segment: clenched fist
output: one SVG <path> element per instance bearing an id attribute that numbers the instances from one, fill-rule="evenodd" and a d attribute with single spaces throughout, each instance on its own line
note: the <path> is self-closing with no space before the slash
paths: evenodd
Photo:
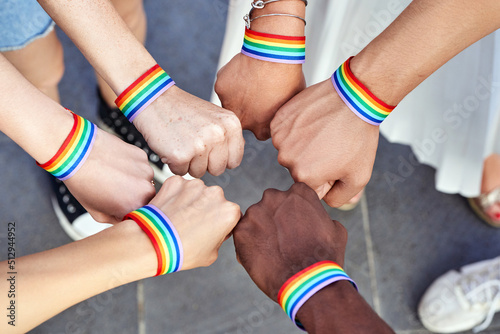
<path id="1" fill-rule="evenodd" d="M 281 165 L 288 168 L 292 176 L 296 182 L 304 182 L 316 191 L 320 199 L 324 199 L 327 204 L 333 207 L 338 207 L 344 204 L 361 191 L 370 179 L 378 145 L 379 127 L 367 123 L 356 116 L 345 104 L 337 94 L 330 79 L 305 89 L 282 107 L 277 113 L 271 124 L 271 129 L 273 144 L 279 150 L 278 160 Z"/>
<path id="2" fill-rule="evenodd" d="M 235 114 L 183 91 L 174 85 L 164 93 L 134 120 L 134 124 L 144 137 L 151 149 L 159 155 L 163 163 L 167 164 L 173 173 L 180 175 L 189 174 L 198 178 L 204 175 L 206 171 L 214 175 L 220 175 L 228 168 L 235 168 L 240 164 L 243 156 L 244 144 L 241 125 Z"/>
<path id="3" fill-rule="evenodd" d="M 299 271 L 317 262 L 325 260 L 331 260 L 343 267 L 347 235 L 346 229 L 337 221 L 332 221 L 314 191 L 303 183 L 295 183 L 289 190 L 284 192 L 273 189 L 266 190 L 261 201 L 250 207 L 235 229 L 233 235 L 238 259 L 258 287 L 272 299 L 276 302 L 278 291 L 285 281 Z"/>
<path id="4" fill-rule="evenodd" d="M 258 140 L 267 140 L 270 136 L 270 123 L 279 108 L 294 96 L 305 88 L 305 81 L 302 71 L 302 64 L 284 64 L 268 62 L 254 59 L 240 53 L 236 56 L 218 72 L 215 90 L 219 97 L 223 107 L 232 111 L 238 116 L 244 129 L 251 130 Z"/>
<path id="5" fill-rule="evenodd" d="M 219 248 L 231 232 L 241 216 L 239 205 L 226 200 L 222 189 L 218 186 L 206 187 L 201 179 L 188 181 L 179 176 L 175 176 L 166 180 L 158 194 L 150 203 L 162 210 L 175 227 L 181 240 L 184 252 L 183 270 L 210 265 L 217 259 Z"/>

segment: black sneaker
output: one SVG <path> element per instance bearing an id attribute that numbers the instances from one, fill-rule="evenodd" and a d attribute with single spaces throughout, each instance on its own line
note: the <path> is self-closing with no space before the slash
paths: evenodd
<path id="1" fill-rule="evenodd" d="M 115 135 L 127 143 L 137 146 L 146 152 L 150 164 L 154 171 L 154 177 L 159 183 L 163 183 L 168 178 L 174 175 L 170 170 L 168 166 L 162 163 L 160 157 L 154 152 L 150 148 L 142 135 L 128 119 L 123 114 L 118 108 L 110 108 L 101 96 L 99 89 L 97 91 L 99 103 L 98 101 L 98 114 L 99 120 L 97 124 L 100 128 L 107 132 Z M 190 179 L 189 173 L 184 178 Z"/>
<path id="2" fill-rule="evenodd" d="M 70 192 L 63 182 L 49 174 L 54 192 L 51 198 L 53 208 L 61 226 L 68 235 L 71 238 L 76 241 L 97 233 L 113 225 L 110 224 L 97 223 Z"/>

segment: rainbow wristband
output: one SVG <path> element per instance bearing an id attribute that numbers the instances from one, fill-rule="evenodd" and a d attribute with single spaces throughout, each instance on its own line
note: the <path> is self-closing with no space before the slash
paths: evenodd
<path id="1" fill-rule="evenodd" d="M 74 121 L 73 128 L 60 148 L 54 156 L 47 162 L 43 164 L 37 163 L 37 165 L 43 168 L 57 178 L 63 181 L 68 179 L 76 173 L 82 166 L 86 160 L 92 149 L 96 134 L 96 125 L 85 119 L 73 113 Z"/>
<path id="2" fill-rule="evenodd" d="M 353 74 L 350 69 L 350 62 L 353 57 L 351 57 L 344 62 L 335 72 L 331 78 L 334 86 L 338 94 L 346 104 L 355 114 L 366 122 L 370 124 L 378 126 L 392 111 L 397 106 L 392 106 L 385 103 L 378 98 L 365 87 Z"/>
<path id="3" fill-rule="evenodd" d="M 175 83 L 165 71 L 157 64 L 156 64 L 133 83 L 119 95 L 115 101 L 116 105 L 129 120 L 131 122 L 148 106 L 153 102 L 164 92 L 175 84 Z"/>
<path id="4" fill-rule="evenodd" d="M 301 64 L 305 63 L 305 36 L 299 37 L 283 36 L 257 32 L 251 30 L 246 27 L 244 41 L 241 53 L 252 58 L 271 62 L 291 64 Z"/>
<path id="5" fill-rule="evenodd" d="M 304 329 L 302 325 L 295 319 L 298 311 L 305 302 L 321 289 L 335 282 L 342 280 L 347 280 L 351 282 L 357 290 L 355 282 L 349 277 L 339 265 L 332 261 L 321 261 L 299 272 L 286 281 L 281 288 L 278 294 L 278 302 L 283 309 L 290 318 L 299 328 Z"/>
<path id="6" fill-rule="evenodd" d="M 149 204 L 126 215 L 122 220 L 130 219 L 134 220 L 149 237 L 156 251 L 158 262 L 158 268 L 155 276 L 162 275 L 178 271 L 182 268 L 183 262 L 183 250 L 181 240 L 175 228 L 166 215 L 154 205 Z"/>

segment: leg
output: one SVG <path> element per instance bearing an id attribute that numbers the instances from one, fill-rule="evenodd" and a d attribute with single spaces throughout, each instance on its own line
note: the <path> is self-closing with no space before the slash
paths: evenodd
<path id="1" fill-rule="evenodd" d="M 64 70 L 63 50 L 60 42 L 56 35 L 55 30 L 52 30 L 47 36 L 34 41 L 22 49 L 13 51 L 4 52 L 3 54 L 17 69 L 25 77 L 36 87 L 48 96 L 57 102 L 59 102 L 58 84 L 63 76 Z"/>
<path id="2" fill-rule="evenodd" d="M 485 159 L 484 165 L 482 182 L 481 189 L 481 193 L 488 193 L 496 188 L 500 187 L 500 154 L 493 154 Z"/>
<path id="3" fill-rule="evenodd" d="M 115 8 L 125 22 L 138 40 L 143 44 L 145 43 L 146 35 L 146 16 L 145 14 L 142 0 L 111 0 Z M 114 107 L 114 100 L 116 99 L 116 95 L 103 79 L 96 73 L 100 91 L 104 99 L 109 106 Z"/>

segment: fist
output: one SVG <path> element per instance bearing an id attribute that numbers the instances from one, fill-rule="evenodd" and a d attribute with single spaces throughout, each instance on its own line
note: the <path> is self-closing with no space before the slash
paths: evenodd
<path id="1" fill-rule="evenodd" d="M 356 116 L 345 104 L 337 94 L 330 79 L 308 88 L 297 95 L 281 108 L 277 113 L 271 124 L 271 131 L 274 145 L 278 150 L 278 162 L 288 169 L 296 182 L 304 182 L 316 191 L 320 199 L 324 199 L 327 204 L 333 207 L 338 207 L 344 204 L 361 191 L 370 179 L 378 145 L 379 131 L 378 127 L 367 123 Z"/>
<path id="2" fill-rule="evenodd" d="M 209 266 L 217 259 L 219 248 L 231 232 L 241 216 L 239 205 L 226 200 L 222 189 L 218 186 L 206 187 L 201 179 L 188 181 L 179 176 L 175 176 L 166 180 L 156 197 L 150 202 L 164 212 L 175 227 L 181 240 L 184 252 L 184 259 L 182 270 L 186 270 L 198 267 Z"/>
<path id="3" fill-rule="evenodd" d="M 215 90 L 219 97 L 223 107 L 232 111 L 237 115 L 241 122 L 243 129 L 251 130 L 258 140 L 267 140 L 270 136 L 270 123 L 278 109 L 295 95 L 306 87 L 301 65 L 285 64 L 274 63 L 253 59 L 242 54 L 238 54 L 218 72 Z"/>
<path id="4" fill-rule="evenodd" d="M 299 271 L 317 262 L 325 260 L 331 260 L 343 267 L 347 235 L 346 229 L 337 221 L 332 221 L 314 191 L 303 183 L 296 183 L 289 190 L 284 192 L 273 189 L 266 190 L 261 201 L 250 207 L 235 229 L 233 235 L 238 259 L 258 287 L 272 299 L 276 302 L 278 292 L 285 281 Z"/>

